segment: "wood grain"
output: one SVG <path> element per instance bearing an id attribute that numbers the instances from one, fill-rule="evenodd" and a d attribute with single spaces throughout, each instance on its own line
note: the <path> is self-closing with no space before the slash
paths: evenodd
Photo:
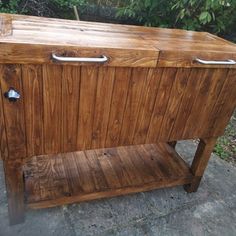
<path id="1" fill-rule="evenodd" d="M 62 123 L 62 94 L 62 67 L 54 65 L 43 65 L 43 104 L 44 114 L 43 118 L 44 122 L 44 153 L 57 153 L 61 151 L 61 145 Z"/>
<path id="2" fill-rule="evenodd" d="M 77 146 L 78 150 L 84 150 L 89 149 L 91 148 L 92 138 L 92 130 L 94 117 L 95 101 L 96 95 L 97 77 L 98 71 L 96 68 L 92 67 L 83 67 L 81 70 L 81 82 L 80 89 L 79 110 L 78 125 L 77 142 Z"/>
<path id="3" fill-rule="evenodd" d="M 9 159 L 21 158 L 26 157 L 27 152 L 26 149 L 25 123 L 24 110 L 24 101 L 22 91 L 21 68 L 19 65 L 6 65 L 0 66 L 0 70 L 1 78 L 0 82 L 1 84 L 1 91 L 2 93 L 5 125 L 7 138 Z M 6 98 L 4 97 L 4 93 L 8 91 L 12 87 L 15 89 L 21 94 L 21 98 L 16 101 L 18 102 L 11 102 Z"/>
<path id="4" fill-rule="evenodd" d="M 43 86 L 42 67 L 39 65 L 23 65 L 22 68 L 22 79 L 24 94 L 24 101 L 25 118 L 26 126 L 27 148 L 27 156 L 39 155 L 44 152 L 43 145 L 44 140 L 43 139 Z"/>
<path id="5" fill-rule="evenodd" d="M 49 196 L 37 194 L 41 197 L 40 202 L 37 197 L 34 201 L 33 196 L 26 196 L 28 206 L 34 208 L 41 208 L 59 205 L 62 203 L 69 203 L 119 195 L 141 191 L 145 191 L 157 188 L 190 183 L 192 179 L 192 175 L 187 165 L 174 150 L 170 151 L 170 147 L 167 144 L 161 143 L 157 145 L 144 145 L 103 149 L 99 149 L 83 152 L 68 153 L 63 155 L 41 156 L 31 159 L 26 162 L 26 167 L 28 171 L 28 176 L 31 171 L 31 182 L 26 177 L 26 192 L 29 194 L 28 188 L 32 188 L 32 185 L 38 185 L 38 176 L 37 172 L 39 171 L 40 179 L 45 181 L 40 182 L 41 189 L 45 189 L 50 195 L 50 199 Z M 178 175 L 174 175 L 173 168 L 179 169 Z M 45 166 L 45 168 L 39 170 L 37 166 Z M 168 158 L 168 170 L 167 167 L 166 158 Z"/>
<path id="6" fill-rule="evenodd" d="M 67 66 L 63 66 L 62 73 L 62 152 L 75 151 L 77 150 L 77 134 L 76 130 L 78 129 L 78 119 L 80 107 L 79 108 L 80 94 L 80 86 L 81 68 L 79 67 Z"/>

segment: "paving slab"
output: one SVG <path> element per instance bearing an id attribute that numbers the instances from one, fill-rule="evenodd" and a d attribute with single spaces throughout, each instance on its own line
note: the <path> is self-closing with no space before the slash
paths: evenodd
<path id="1" fill-rule="evenodd" d="M 0 161 L 0 236 L 57 236 L 62 236 L 111 235 L 129 236 L 136 235 L 151 235 L 156 236 L 160 235 L 171 236 L 179 235 L 183 236 L 188 235 L 236 236 L 236 168 L 228 163 L 213 155 L 211 159 L 199 189 L 197 193 L 188 194 L 183 190 L 182 186 L 166 189 L 164 189 L 118 197 L 52 208 L 39 210 L 27 210 L 25 223 L 13 226 L 9 226 L 8 219 L 6 194 L 2 164 Z M 193 154 L 196 149 L 196 144 L 190 141 L 179 142 L 177 146 L 178 153 L 181 153 L 186 161 L 191 162 Z"/>

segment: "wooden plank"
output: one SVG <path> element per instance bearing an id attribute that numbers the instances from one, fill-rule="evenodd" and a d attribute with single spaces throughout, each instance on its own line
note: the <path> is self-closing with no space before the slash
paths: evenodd
<path id="1" fill-rule="evenodd" d="M 217 100 L 216 101 L 213 111 L 213 115 L 208 124 L 208 130 L 209 130 L 207 134 L 204 135 L 207 137 L 216 137 L 222 135 L 223 135 L 225 127 L 229 121 L 236 106 L 236 99 L 235 86 L 234 88 L 236 81 L 236 70 L 233 69 L 229 71 Z"/>
<path id="2" fill-rule="evenodd" d="M 44 152 L 48 154 L 51 153 L 57 153 L 61 151 L 61 138 L 62 130 L 61 132 L 62 122 L 62 111 L 61 107 L 62 95 L 62 67 L 55 65 L 43 65 L 43 96 L 44 118 L 43 116 L 44 124 Z"/>
<path id="3" fill-rule="evenodd" d="M 0 107 L 3 109 L 0 109 L 0 159 L 4 160 L 8 158 L 8 147 L 6 133 L 5 122 L 4 118 L 3 103 L 2 98 L 1 83 L 0 84 Z M 0 73 L 2 70 L 3 69 L 0 69 Z M 1 77 L 2 77 L 1 73 L 0 76 Z"/>
<path id="4" fill-rule="evenodd" d="M 120 135 L 119 140 L 119 144 L 122 145 L 128 145 L 132 144 L 135 131 L 135 129 L 136 123 L 139 118 L 138 115 L 140 104 L 142 97 L 143 93 L 143 89 L 144 83 L 146 83 L 147 74 L 148 70 L 146 69 L 140 68 L 136 68 L 138 69 L 133 70 L 129 85 L 126 104 L 123 117 Z"/>
<path id="5" fill-rule="evenodd" d="M 12 35 L 12 18 L 9 14 L 8 16 L 0 16 L 0 36 L 7 36 Z"/>
<path id="6" fill-rule="evenodd" d="M 73 153 L 74 157 L 74 162 L 77 168 L 78 172 L 78 176 L 75 176 L 79 179 L 81 188 L 82 188 L 83 192 L 87 193 L 94 192 L 95 190 L 95 184 L 93 180 L 92 172 L 92 168 L 91 170 L 90 167 L 87 161 L 87 158 L 84 152 L 75 152 L 77 153 Z"/>
<path id="7" fill-rule="evenodd" d="M 117 150 L 113 149 L 98 149 L 100 150 L 95 150 L 96 155 L 100 162 L 100 163 L 109 162 L 109 167 L 110 165 L 113 171 L 114 169 L 114 173 L 116 176 L 115 181 L 118 179 L 119 180 L 119 184 L 118 184 L 115 182 L 115 186 L 111 185 L 114 187 L 117 186 L 124 187 L 132 185 L 132 181 L 129 176 L 129 174 L 126 169 L 124 165 L 119 157 Z M 105 176 L 105 172 L 103 170 L 104 174 Z M 109 183 L 109 180 L 106 181 Z M 101 166 L 103 167 L 102 163 Z"/>
<path id="8" fill-rule="evenodd" d="M 93 151 L 95 150 L 86 150 L 85 153 L 87 160 L 88 165 L 91 170 L 91 171 L 93 178 L 93 183 L 94 181 L 96 191 L 101 191 L 107 189 L 108 189 L 108 184 L 104 174 L 101 168 L 100 162 L 99 161 L 97 157 L 97 154 Z"/>
<path id="9" fill-rule="evenodd" d="M 83 189 L 81 185 L 80 179 L 78 178 L 79 174 L 77 166 L 75 162 L 75 157 L 73 153 L 65 153 L 67 154 L 62 154 L 63 156 L 63 158 L 62 158 L 64 166 L 69 188 L 70 194 L 72 196 L 77 195 L 83 192 Z"/>
<path id="10" fill-rule="evenodd" d="M 77 137 L 78 121 L 79 109 L 80 87 L 80 72 L 81 68 L 79 67 L 67 66 L 63 66 L 62 73 L 62 144 L 63 148 L 62 149 L 64 152 L 75 151 L 77 150 Z"/>
<path id="11" fill-rule="evenodd" d="M 30 156 L 43 154 L 44 150 L 43 149 L 43 88 L 42 67 L 39 65 L 22 65 L 22 79 L 24 94 L 24 102 L 25 116 L 26 126 L 27 148 L 27 155 Z"/>
<path id="12" fill-rule="evenodd" d="M 159 133 L 158 138 L 159 141 L 165 141 L 170 140 L 170 134 L 172 129 L 179 109 L 184 92 L 186 88 L 187 83 L 190 72 L 191 69 L 181 68 L 177 70 L 177 71 L 170 94 L 171 94 L 167 105 L 166 111 L 164 115 L 163 119 Z"/>
<path id="13" fill-rule="evenodd" d="M 113 147 L 118 145 L 119 143 L 119 139 L 122 123 L 125 106 L 127 98 L 129 82 L 130 82 L 131 70 L 130 68 L 123 68 L 119 69 L 116 69 L 114 85 L 114 89 L 113 89 L 111 105 L 107 131 L 106 138 L 106 147 Z"/>
<path id="14" fill-rule="evenodd" d="M 39 158 L 38 163 L 33 161 L 34 164 L 40 164 L 41 166 L 39 170 L 41 177 L 45 182 L 41 181 L 42 189 L 46 189 L 53 198 L 48 198 L 47 195 L 41 195 L 43 198 L 39 201 L 27 201 L 28 206 L 35 208 L 52 206 L 79 201 L 83 201 L 106 197 L 108 197 L 149 190 L 162 187 L 172 186 L 189 183 L 193 180 L 191 172 L 187 165 L 169 145 L 163 144 L 144 145 L 92 150 L 82 152 L 68 153 L 56 156 L 55 155 L 49 156 L 35 157 Z M 67 186 L 68 183 L 70 192 L 65 197 L 65 192 L 60 190 Z M 60 179 L 64 180 L 65 176 L 67 179 L 67 183 L 62 182 L 65 186 L 58 185 Z M 60 170 L 57 160 L 62 161 L 64 166 Z M 173 172 L 173 168 L 180 169 L 180 173 Z M 28 162 L 29 169 L 34 167 Z M 44 161 L 49 162 L 49 165 L 45 164 Z M 67 174 L 65 175 L 63 168 L 66 170 Z M 52 170 L 47 169 L 51 165 Z M 27 182 L 25 187 L 29 186 Z"/>
<path id="15" fill-rule="evenodd" d="M 106 135 L 108 125 L 108 121 L 110 112 L 110 108 L 111 100 L 113 89 L 114 84 L 115 68 L 104 67 L 104 68 L 100 67 L 98 73 L 97 83 L 96 100 L 94 114 L 92 140 L 92 148 L 100 148 L 105 147 Z"/>
<path id="16" fill-rule="evenodd" d="M 3 65 L 5 66 L 0 66 L 0 70 L 1 80 L 0 79 L 1 87 L 3 107 L 0 109 L 4 109 L 4 113 L 5 125 L 6 132 L 8 145 L 9 159 L 14 159 L 19 158 L 26 157 L 26 146 L 25 127 L 24 106 L 22 85 L 21 74 L 21 67 L 18 65 Z M 11 87 L 18 91 L 22 97 L 15 102 L 10 102 L 8 99 L 4 97 L 4 93 L 8 91 Z"/>
<path id="17" fill-rule="evenodd" d="M 106 181 L 110 189 L 117 188 L 121 188 L 122 186 L 121 179 L 120 181 L 119 177 L 116 172 L 115 166 L 113 166 L 111 160 L 105 155 L 98 155 L 98 154 L 95 150 L 96 155 L 101 167 L 101 169 L 106 179 Z"/>
<path id="18" fill-rule="evenodd" d="M 133 144 L 140 144 L 145 143 L 146 138 L 152 115 L 155 103 L 155 101 L 158 91 L 159 85 L 161 78 L 163 70 L 164 69 L 149 69 L 142 93 L 144 95 L 142 98 L 140 105 L 140 109 L 138 115 L 138 119 L 136 124 L 134 137 L 133 140 Z"/>
<path id="19" fill-rule="evenodd" d="M 176 68 L 172 69 L 165 68 L 162 75 L 158 91 L 152 116 L 146 140 L 146 143 L 152 143 L 157 141 L 158 140 L 158 136 L 160 131 L 162 122 L 166 111 L 168 102 L 171 95 L 171 89 L 175 80 L 176 72 L 177 72 Z"/>
<path id="20" fill-rule="evenodd" d="M 175 121 L 170 134 L 169 136 L 169 140 L 178 140 L 186 138 L 192 138 L 190 137 L 185 137 L 183 134 L 186 122 L 191 114 L 192 107 L 198 93 L 200 87 L 201 81 L 202 83 L 200 69 L 192 69 L 188 79 L 188 82 L 178 111 L 176 116 Z"/>
<path id="21" fill-rule="evenodd" d="M 201 84 L 199 86 L 199 90 L 192 107 L 191 112 L 187 120 L 186 121 L 184 130 L 183 135 L 185 137 L 194 137 L 193 135 L 195 134 L 197 129 L 198 129 L 198 125 L 202 125 L 199 122 L 199 116 L 201 116 L 209 93 L 210 91 L 211 84 L 215 78 L 211 74 L 214 73 L 214 69 L 200 69 L 198 76 L 199 76 L 199 80 L 201 80 Z"/>
<path id="22" fill-rule="evenodd" d="M 5 177 L 7 193 L 8 203 L 8 211 L 10 223 L 10 225 L 12 225 L 24 222 L 24 214 L 25 210 L 24 197 L 24 186 L 23 177 L 22 164 L 22 160 L 18 159 L 19 160 L 11 161 L 5 161 L 3 162 L 4 166 Z"/>
<path id="23" fill-rule="evenodd" d="M 211 129 L 209 125 L 212 118 L 214 119 L 215 111 L 214 113 L 214 109 L 217 99 L 218 101 L 219 96 L 224 84 L 227 77 L 228 71 L 228 69 L 215 69 L 213 70 L 211 75 L 212 79 L 208 78 L 206 79 L 209 79 L 211 84 L 209 89 L 207 92 L 207 96 L 202 106 L 201 112 L 198 113 L 202 114 L 198 116 L 198 120 L 197 121 L 198 125 L 195 129 L 195 132 L 191 135 L 196 136 L 203 137 L 207 137 L 209 132 L 211 132 Z"/>
<path id="24" fill-rule="evenodd" d="M 191 170 L 193 174 L 195 177 L 192 182 L 191 184 L 185 186 L 185 190 L 188 192 L 196 192 L 198 188 L 202 177 L 209 160 L 214 147 L 217 139 L 215 138 L 211 138 L 213 139 L 208 139 L 200 140 L 200 143 L 199 143 L 191 166 Z"/>
<path id="25" fill-rule="evenodd" d="M 97 84 L 98 68 L 94 67 L 83 67 L 82 66 L 81 71 L 80 95 L 79 106 L 78 129 L 77 138 L 77 150 L 84 150 L 89 149 L 91 148 L 92 138 L 92 131 L 94 116 L 95 103 L 96 93 Z"/>

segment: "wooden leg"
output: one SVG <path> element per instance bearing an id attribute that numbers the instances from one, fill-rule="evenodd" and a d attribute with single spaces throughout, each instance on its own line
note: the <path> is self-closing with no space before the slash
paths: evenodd
<path id="1" fill-rule="evenodd" d="M 4 165 L 5 177 L 7 191 L 8 203 L 8 209 L 9 215 L 10 225 L 12 225 L 24 222 L 24 213 L 25 209 L 24 202 L 24 186 L 23 179 L 22 162 L 17 160 L 18 161 L 4 161 Z"/>
<path id="2" fill-rule="evenodd" d="M 175 149 L 177 142 L 178 141 L 172 141 L 167 143 Z"/>
<path id="3" fill-rule="evenodd" d="M 213 139 L 201 139 L 199 145 L 198 143 L 197 151 L 196 151 L 194 159 L 191 166 L 191 170 L 193 174 L 195 177 L 191 184 L 183 186 L 187 192 L 196 192 L 198 188 L 202 177 L 209 160 L 214 147 L 217 139 L 215 138 L 211 138 Z"/>

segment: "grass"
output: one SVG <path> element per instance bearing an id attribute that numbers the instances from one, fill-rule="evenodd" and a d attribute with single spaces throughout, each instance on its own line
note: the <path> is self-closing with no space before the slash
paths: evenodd
<path id="1" fill-rule="evenodd" d="M 220 158 L 232 163 L 234 165 L 236 165 L 236 112 L 235 112 L 230 121 L 225 131 L 224 136 L 218 138 L 217 143 L 214 149 L 214 153 L 218 155 Z"/>

